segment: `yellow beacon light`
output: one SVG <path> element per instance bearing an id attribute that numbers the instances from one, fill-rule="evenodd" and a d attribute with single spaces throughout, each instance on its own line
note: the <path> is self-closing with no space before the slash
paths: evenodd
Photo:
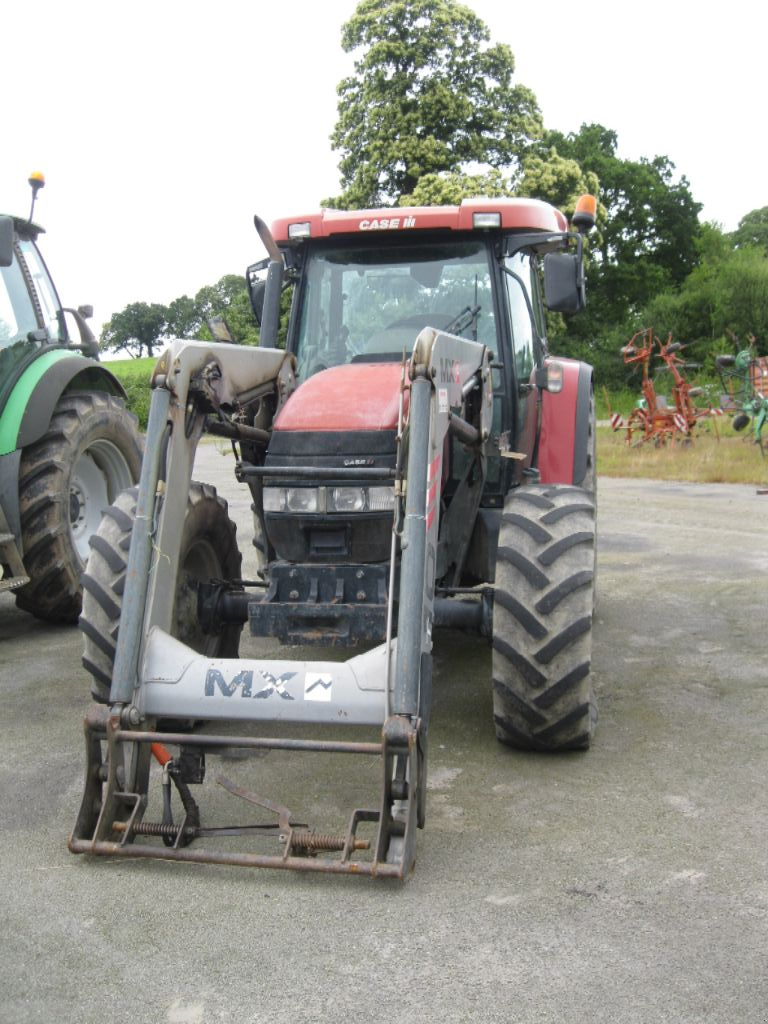
<path id="1" fill-rule="evenodd" d="M 28 178 L 28 182 L 32 189 L 32 200 L 29 217 L 29 223 L 31 224 L 34 211 L 36 197 L 39 191 L 45 184 L 45 179 L 43 173 L 38 171 L 33 171 Z"/>
<path id="2" fill-rule="evenodd" d="M 585 194 L 578 199 L 571 222 L 578 232 L 584 234 L 589 232 L 596 223 L 597 201 L 595 195 Z"/>

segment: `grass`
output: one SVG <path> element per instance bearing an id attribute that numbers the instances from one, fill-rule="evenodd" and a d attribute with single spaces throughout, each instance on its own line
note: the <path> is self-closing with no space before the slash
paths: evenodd
<path id="1" fill-rule="evenodd" d="M 595 386 L 595 397 L 596 415 L 598 420 L 607 420 L 615 413 L 620 413 L 626 417 L 634 407 L 640 394 L 639 389 L 634 391 L 626 389 L 608 391 L 608 389 Z"/>
<path id="2" fill-rule="evenodd" d="M 648 478 L 691 482 L 749 484 L 768 486 L 768 438 L 765 438 L 766 456 L 761 455 L 759 447 L 753 443 L 751 433 L 737 434 L 722 419 L 718 421 L 719 440 L 713 427 L 706 423 L 689 445 L 676 444 L 656 449 L 650 442 L 630 449 L 626 444 L 626 433 L 622 430 L 614 433 L 609 427 L 599 427 L 597 433 L 597 459 L 598 475 L 617 477 Z"/>
<path id="3" fill-rule="evenodd" d="M 129 409 L 138 417 L 141 430 L 146 429 L 151 393 L 149 385 L 152 372 L 159 356 L 140 359 L 111 360 L 103 365 L 115 374 L 126 389 Z"/>

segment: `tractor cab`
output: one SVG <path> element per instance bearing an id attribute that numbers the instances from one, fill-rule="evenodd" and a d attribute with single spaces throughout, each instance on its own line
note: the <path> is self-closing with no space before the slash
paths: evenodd
<path id="1" fill-rule="evenodd" d="M 457 584 L 492 578 L 499 511 L 510 488 L 539 473 L 538 445 L 544 389 L 562 384 L 561 365 L 550 386 L 545 310 L 577 312 L 584 304 L 581 230 L 594 222 L 587 203 L 578 209 L 571 232 L 564 216 L 550 205 L 530 199 L 465 200 L 459 207 L 405 208 L 385 217 L 368 212 L 326 210 L 311 216 L 277 221 L 271 233 L 256 219 L 271 258 L 247 270 L 253 305 L 262 323 L 262 345 L 276 345 L 281 291 L 294 286 L 284 345 L 295 356 L 297 389 L 276 421 L 265 463 L 281 472 L 313 462 L 328 467 L 393 468 L 396 456 L 399 366 L 412 353 L 416 340 L 426 328 L 480 344 L 488 354 L 492 380 L 492 427 L 481 456 L 470 455 L 464 438 L 452 435 L 445 454 L 441 496 L 446 511 L 458 496 L 455 514 L 472 536 L 458 563 L 453 556 L 442 559 Z M 391 486 L 309 487 L 297 478 L 288 486 L 277 478 L 264 480 L 263 496 L 254 495 L 257 507 L 263 503 L 267 558 L 293 562 L 378 562 L 388 557 L 393 492 Z M 441 367 L 441 374 L 449 376 L 455 368 Z"/>
<path id="2" fill-rule="evenodd" d="M 98 356 L 98 344 L 86 321 L 93 313 L 92 306 L 81 306 L 77 309 L 64 309 L 37 244 L 37 239 L 44 229 L 30 220 L 0 214 L 0 387 L 4 395 L 8 394 L 26 368 L 43 350 L 51 348 L 71 348 L 93 357 Z M 68 330 L 66 313 L 74 318 L 80 335 L 79 342 L 73 341 Z M 1 408 L 5 398 L 0 398 Z"/>

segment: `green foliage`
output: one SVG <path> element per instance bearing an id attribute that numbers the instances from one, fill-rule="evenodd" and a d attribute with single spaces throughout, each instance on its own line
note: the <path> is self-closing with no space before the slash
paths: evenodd
<path id="1" fill-rule="evenodd" d="M 617 156 L 617 133 L 598 124 L 583 124 L 578 133 L 547 132 L 542 142 L 527 155 L 528 190 L 571 212 L 573 198 L 581 191 L 593 191 L 595 182 L 599 183 L 598 226 L 588 240 L 587 275 L 588 306 L 585 312 L 567 321 L 567 334 L 558 338 L 558 351 L 594 364 L 599 382 L 621 387 L 627 373 L 618 351 L 636 330 L 649 324 L 642 318 L 649 303 L 665 298 L 667 315 L 672 313 L 676 292 L 700 260 L 701 229 L 698 220 L 700 205 L 693 199 L 685 176 L 676 181 L 672 162 L 664 155 L 632 161 Z"/>
<path id="2" fill-rule="evenodd" d="M 113 316 L 103 329 L 100 345 L 105 350 L 124 350 L 134 352 L 139 358 L 146 348 L 147 355 L 152 356 L 166 330 L 167 318 L 167 308 L 161 305 L 136 302 L 129 305 Z"/>
<path id="3" fill-rule="evenodd" d="M 459 172 L 472 163 L 501 168 L 515 165 L 531 141 L 542 134 L 542 122 L 533 92 L 513 83 L 514 57 L 506 44 L 489 45 L 489 30 L 471 10 L 454 0 L 362 0 L 341 32 L 344 52 L 356 52 L 355 73 L 338 84 L 338 121 L 331 138 L 333 148 L 341 152 L 342 195 L 325 201 L 326 205 L 344 208 L 395 205 L 402 195 L 411 194 L 423 176 Z"/>
<path id="4" fill-rule="evenodd" d="M 258 328 L 252 311 L 244 276 L 230 274 L 223 276 L 216 284 L 202 287 L 193 299 L 186 295 L 176 298 L 167 306 L 158 304 L 134 303 L 114 315 L 102 330 L 101 347 L 105 350 L 125 350 L 140 358 L 145 350 L 150 357 L 169 338 L 177 338 L 210 340 L 212 336 L 207 324 L 208 320 L 216 316 L 224 317 L 237 343 L 256 345 L 259 340 Z"/>
<path id="5" fill-rule="evenodd" d="M 473 174 L 463 171 L 433 173 L 422 176 L 413 191 L 400 197 L 399 206 L 459 205 L 464 198 L 479 197 L 525 196 L 541 199 L 550 203 L 569 215 L 573 212 L 577 199 L 586 192 L 595 193 L 599 190 L 595 173 L 584 173 L 576 160 L 560 157 L 554 147 L 541 153 L 531 152 L 522 158 L 520 175 L 504 174 L 500 168 L 492 168 L 486 172 Z"/>
<path id="6" fill-rule="evenodd" d="M 693 200 L 686 178 L 674 181 L 674 166 L 665 155 L 636 161 L 618 158 L 616 133 L 597 124 L 589 124 L 566 136 L 558 132 L 548 132 L 544 142 L 563 158 L 575 160 L 584 174 L 595 174 L 600 186 L 601 219 L 591 247 L 593 256 L 589 272 L 591 311 L 581 320 L 580 333 L 594 333 L 596 329 L 625 320 L 661 290 L 680 285 L 696 264 L 700 205 Z"/>
<path id="7" fill-rule="evenodd" d="M 166 325 L 168 336 L 183 338 L 195 337 L 201 326 L 200 315 L 195 301 L 186 294 L 173 300 L 167 308 Z"/>
<path id="8" fill-rule="evenodd" d="M 749 212 L 740 220 L 736 231 L 732 234 L 731 238 L 733 245 L 739 248 L 746 246 L 755 246 L 760 248 L 764 253 L 768 254 L 768 206 Z"/>
<path id="9" fill-rule="evenodd" d="M 497 169 L 492 169 L 484 174 L 470 174 L 460 171 L 433 173 L 422 176 L 412 192 L 401 196 L 398 205 L 405 206 L 459 205 L 463 199 L 478 196 L 495 197 L 512 195 L 511 182 Z"/>
<path id="10" fill-rule="evenodd" d="M 697 358 L 706 359 L 710 369 L 715 355 L 722 351 L 733 352 L 737 346 L 733 339 L 734 334 L 745 346 L 747 334 L 753 333 L 758 339 L 758 351 L 768 351 L 768 258 L 761 248 L 751 245 L 735 249 L 728 246 L 728 237 L 710 224 L 703 233 L 706 241 L 702 248 L 700 261 L 679 289 L 665 291 L 648 303 L 643 315 L 647 325 L 654 325 L 657 335 L 672 332 L 676 339 L 689 343 L 697 343 Z"/>
<path id="11" fill-rule="evenodd" d="M 516 194 L 541 199 L 552 204 L 568 216 L 572 215 L 578 198 L 585 193 L 597 194 L 599 190 L 598 176 L 592 171 L 585 171 L 575 159 L 561 156 L 555 147 L 526 154 L 523 160 L 523 173 L 516 189 Z"/>
<path id="12" fill-rule="evenodd" d="M 151 397 L 150 378 L 157 361 L 153 358 L 143 358 L 111 361 L 108 365 L 109 370 L 117 376 L 127 393 L 127 403 L 130 410 L 138 417 L 140 428 L 145 431 L 147 423 Z"/>
<path id="13" fill-rule="evenodd" d="M 212 337 L 206 322 L 215 316 L 223 316 L 236 342 L 243 344 L 259 345 L 259 332 L 251 307 L 244 276 L 230 274 L 223 276 L 214 286 L 206 286 L 199 290 L 195 297 L 194 303 L 197 313 L 197 332 L 194 336 L 207 340 Z"/>

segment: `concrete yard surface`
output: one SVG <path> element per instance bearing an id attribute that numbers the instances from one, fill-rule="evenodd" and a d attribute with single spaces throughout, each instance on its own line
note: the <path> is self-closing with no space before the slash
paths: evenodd
<path id="1" fill-rule="evenodd" d="M 464 634 L 437 633 L 426 830 L 419 833 L 416 871 L 406 884 L 269 871 L 72 856 L 66 845 L 81 799 L 84 759 L 82 719 L 89 701 L 78 629 L 48 626 L 16 610 L 12 596 L 0 595 L 1 788 L 0 813 L 0 1024 L 239 1024 L 344 1021 L 530 1024 L 767 1024 L 768 1015 L 768 498 L 752 488 L 600 479 L 598 591 L 592 662 L 601 718 L 591 751 L 551 757 L 515 752 L 497 744 L 492 723 L 489 644 Z M 378 765 L 333 757 L 308 760 L 275 752 L 226 761 L 226 772 L 243 785 L 290 807 L 299 820 L 351 810 L 350 800 L 378 801 Z M 228 497 L 243 551 L 250 556 L 250 495 L 235 482 L 226 445 L 204 444 L 195 473 Z"/>

